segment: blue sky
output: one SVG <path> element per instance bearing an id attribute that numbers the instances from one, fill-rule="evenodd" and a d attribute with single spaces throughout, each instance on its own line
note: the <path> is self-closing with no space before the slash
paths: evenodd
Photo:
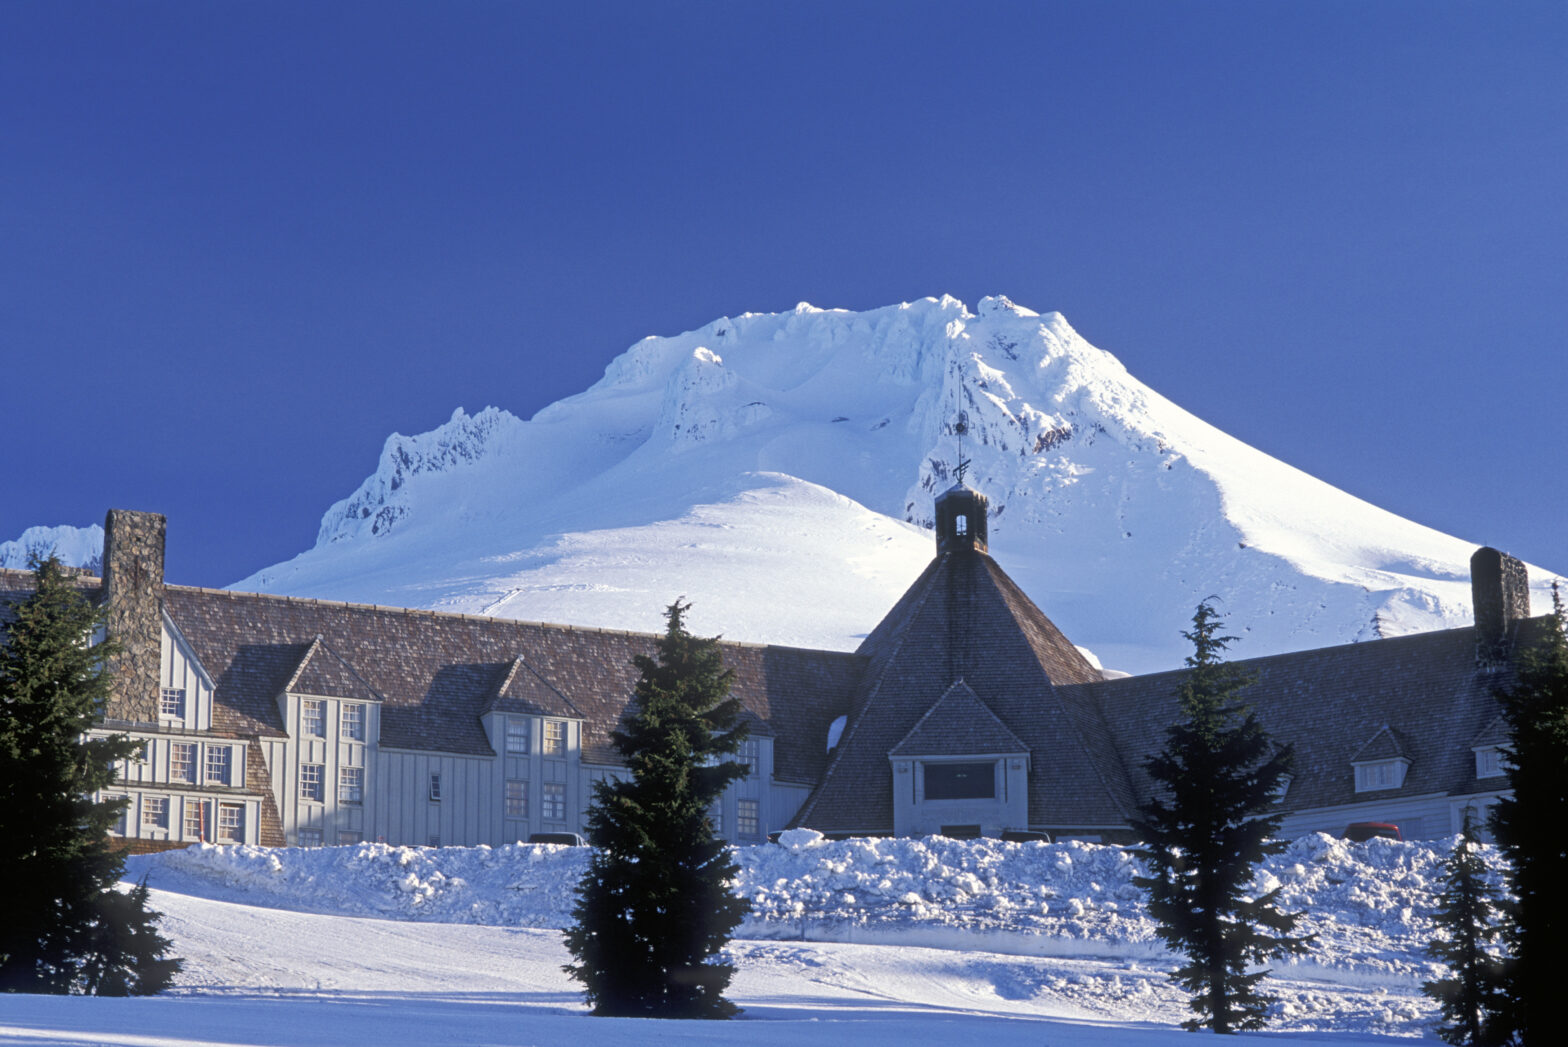
<path id="1" fill-rule="evenodd" d="M 948 292 L 970 303 L 997 292 L 1038 310 L 1056 310 L 1156 390 L 1241 439 L 1355 494 L 1420 522 L 1568 571 L 1565 307 L 1568 302 L 1568 5 L 1561 3 L 844 3 L 56 3 L 0 3 L 0 405 L 8 450 L 0 540 L 35 524 L 99 522 L 109 506 L 167 513 L 170 581 L 219 586 L 309 547 L 322 512 L 372 471 L 386 435 L 432 429 L 458 407 L 502 406 L 522 416 L 592 383 L 613 356 L 645 334 L 674 334 L 728 314 L 815 305 L 861 309 Z"/>

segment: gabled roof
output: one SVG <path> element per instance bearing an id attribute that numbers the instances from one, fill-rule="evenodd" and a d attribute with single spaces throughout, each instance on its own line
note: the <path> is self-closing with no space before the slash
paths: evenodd
<path id="1" fill-rule="evenodd" d="M 336 698 L 362 702 L 381 702 L 381 696 L 355 672 L 352 667 L 328 647 L 318 634 L 281 690 L 290 693 Z"/>
<path id="2" fill-rule="evenodd" d="M 620 761 L 607 736 L 627 708 L 637 676 L 633 656 L 656 654 L 655 635 L 532 623 L 501 619 L 166 585 L 165 607 L 216 684 L 214 723 L 221 730 L 276 736 L 285 733 L 276 699 L 295 674 L 337 662 L 382 700 L 381 739 L 384 746 L 486 756 L 494 753 L 480 719 L 488 711 L 524 711 L 583 718 L 582 756 L 589 763 L 614 764 Z M 725 665 L 737 671 L 733 693 L 742 701 L 747 722 L 757 734 L 773 734 L 775 776 L 786 781 L 814 782 L 823 770 L 828 724 L 846 710 L 865 660 L 851 654 L 722 642 Z M 308 658 L 319 639 L 322 651 Z"/>
<path id="3" fill-rule="evenodd" d="M 1334 806 L 1367 800 L 1356 792 L 1349 753 L 1359 760 L 1387 744 L 1411 761 L 1402 790 L 1407 795 L 1468 793 L 1477 789 L 1471 739 L 1481 737 L 1499 713 L 1493 688 L 1509 686 L 1512 675 L 1478 671 L 1474 628 L 1464 627 L 1237 661 L 1233 664 L 1257 678 L 1240 695 L 1275 742 L 1294 746 L 1295 770 L 1289 796 L 1290 809 Z M 1140 800 L 1152 797 L 1155 785 L 1145 772 L 1145 761 L 1164 747 L 1167 728 L 1178 716 L 1175 692 L 1183 671 L 1102 681 L 1074 688 L 1092 695 L 1105 712 Z M 1519 622 L 1519 644 L 1529 644 L 1549 625 L 1549 617 Z"/>
<path id="4" fill-rule="evenodd" d="M 1472 749 L 1501 746 L 1507 746 L 1512 742 L 1508 726 L 1501 714 L 1493 717 L 1482 730 L 1469 742 Z"/>
<path id="5" fill-rule="evenodd" d="M 995 716 L 962 680 L 953 684 L 891 752 L 889 756 L 951 756 L 977 754 L 1008 754 L 1027 753 L 1028 747 Z"/>
<path id="6" fill-rule="evenodd" d="M 1030 822 L 1045 825 L 1120 825 L 1131 816 L 1133 793 L 1110 732 L 1091 695 L 1076 687 L 1099 679 L 1099 674 L 987 554 L 965 549 L 939 555 L 864 642 L 858 652 L 869 660 L 853 702 L 848 725 L 821 784 L 797 816 L 795 823 L 828 832 L 890 833 L 893 829 L 891 769 L 888 758 L 957 679 L 963 679 L 979 702 L 1037 756 L 1030 779 Z"/>
<path id="7" fill-rule="evenodd" d="M 529 667 L 521 656 L 513 660 L 485 712 L 508 712 L 582 719 L 581 715 L 564 696 Z"/>
<path id="8" fill-rule="evenodd" d="M 1385 724 L 1351 757 L 1352 763 L 1408 758 L 1397 734 L 1391 727 Z"/>

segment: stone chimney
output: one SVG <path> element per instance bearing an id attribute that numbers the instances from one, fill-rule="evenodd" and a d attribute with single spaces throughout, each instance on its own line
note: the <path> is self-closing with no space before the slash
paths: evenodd
<path id="1" fill-rule="evenodd" d="M 1530 616 L 1530 597 L 1527 571 L 1522 562 L 1491 547 L 1481 547 L 1472 555 L 1471 562 L 1473 602 L 1478 664 L 1485 668 L 1494 668 L 1506 663 L 1510 652 L 1514 623 Z"/>
<path id="2" fill-rule="evenodd" d="M 106 718 L 146 723 L 158 722 L 162 633 L 161 613 L 163 589 L 166 521 L 164 515 L 122 510 L 109 510 L 104 527 L 103 586 L 107 634 L 121 649 L 109 666 L 113 677 Z"/>

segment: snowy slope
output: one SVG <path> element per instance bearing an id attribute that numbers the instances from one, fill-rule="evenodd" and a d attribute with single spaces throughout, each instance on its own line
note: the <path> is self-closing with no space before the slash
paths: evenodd
<path id="1" fill-rule="evenodd" d="M 197 1043 L 700 1043 L 901 1045 L 915 1042 L 1078 1043 L 1170 1047 L 1191 1041 L 1177 1024 L 1189 1015 L 1130 877 L 1134 866 L 1120 849 L 1080 843 L 1032 844 L 930 839 L 820 841 L 803 832 L 778 845 L 739 848 L 739 889 L 755 910 L 728 951 L 738 970 L 729 995 L 745 1009 L 740 1024 L 582 1019 L 581 998 L 559 967 L 568 959 L 556 929 L 567 923 L 572 886 L 585 867 L 585 849 L 521 845 L 498 848 L 392 848 L 376 844 L 310 850 L 209 847 L 129 859 L 127 883 L 146 874 L 166 932 L 187 964 L 171 996 L 133 1001 L 17 997 L 0 1016 L 0 1043 L 190 1044 Z M 1298 1044 L 1371 1044 L 1427 1034 L 1436 1010 L 1418 988 L 1436 970 L 1424 955 L 1445 847 L 1375 840 L 1359 845 L 1313 835 L 1270 861 L 1259 886 L 1283 885 L 1282 898 L 1319 937 L 1310 959 L 1277 967 L 1265 988 L 1278 996 L 1269 1031 Z"/>
<path id="2" fill-rule="evenodd" d="M 679 594 L 694 602 L 693 628 L 735 639 L 852 649 L 928 561 L 931 496 L 952 483 L 960 448 L 951 423 L 966 417 L 969 481 L 992 499 L 992 553 L 1069 636 L 1111 666 L 1139 672 L 1175 666 L 1186 652 L 1179 634 L 1199 599 L 1216 594 L 1245 642 L 1234 652 L 1244 657 L 1468 623 L 1468 557 L 1476 545 L 1404 520 L 1326 485 L 1218 431 L 1139 383 L 1110 355 L 1086 343 L 1059 314 L 1039 315 L 999 297 L 982 300 L 976 312 L 945 296 L 856 314 L 800 306 L 790 313 L 728 317 L 681 336 L 645 339 L 612 361 L 598 384 L 524 421 L 499 408 L 462 412 L 431 433 L 389 438 L 375 474 L 325 514 L 315 548 L 236 583 L 233 588 L 655 631 L 662 607 Z M 1543 595 L 1547 572 L 1531 571 Z"/>
<path id="3" fill-rule="evenodd" d="M 27 570 L 33 558 L 45 558 L 53 553 L 65 566 L 84 567 L 97 574 L 101 569 L 103 531 L 102 526 L 94 524 L 86 527 L 78 527 L 67 525 L 29 527 L 15 540 L 0 542 L 0 569 Z"/>

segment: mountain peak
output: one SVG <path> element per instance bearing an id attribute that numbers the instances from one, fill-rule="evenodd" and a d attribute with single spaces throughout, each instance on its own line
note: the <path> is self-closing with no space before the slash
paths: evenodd
<path id="1" fill-rule="evenodd" d="M 856 313 L 801 304 L 787 313 L 742 313 L 678 335 L 644 338 L 610 361 L 597 384 L 522 421 L 499 407 L 453 417 L 427 434 L 389 437 L 374 474 L 325 515 L 316 547 L 235 587 L 620 628 L 655 629 L 670 598 L 683 592 L 695 603 L 693 627 L 735 638 L 851 649 L 930 559 L 932 498 L 953 482 L 960 446 L 953 422 L 965 418 L 966 481 L 989 498 L 991 553 L 1068 635 L 1113 668 L 1140 671 L 1178 666 L 1186 648 L 1179 634 L 1199 599 L 1220 594 L 1249 656 L 1469 622 L 1468 559 L 1474 545 L 1409 522 L 1343 493 L 1220 432 L 1140 383 L 1111 355 L 1087 343 L 1059 313 L 1037 313 L 999 295 L 983 298 L 975 312 L 946 295 Z"/>

